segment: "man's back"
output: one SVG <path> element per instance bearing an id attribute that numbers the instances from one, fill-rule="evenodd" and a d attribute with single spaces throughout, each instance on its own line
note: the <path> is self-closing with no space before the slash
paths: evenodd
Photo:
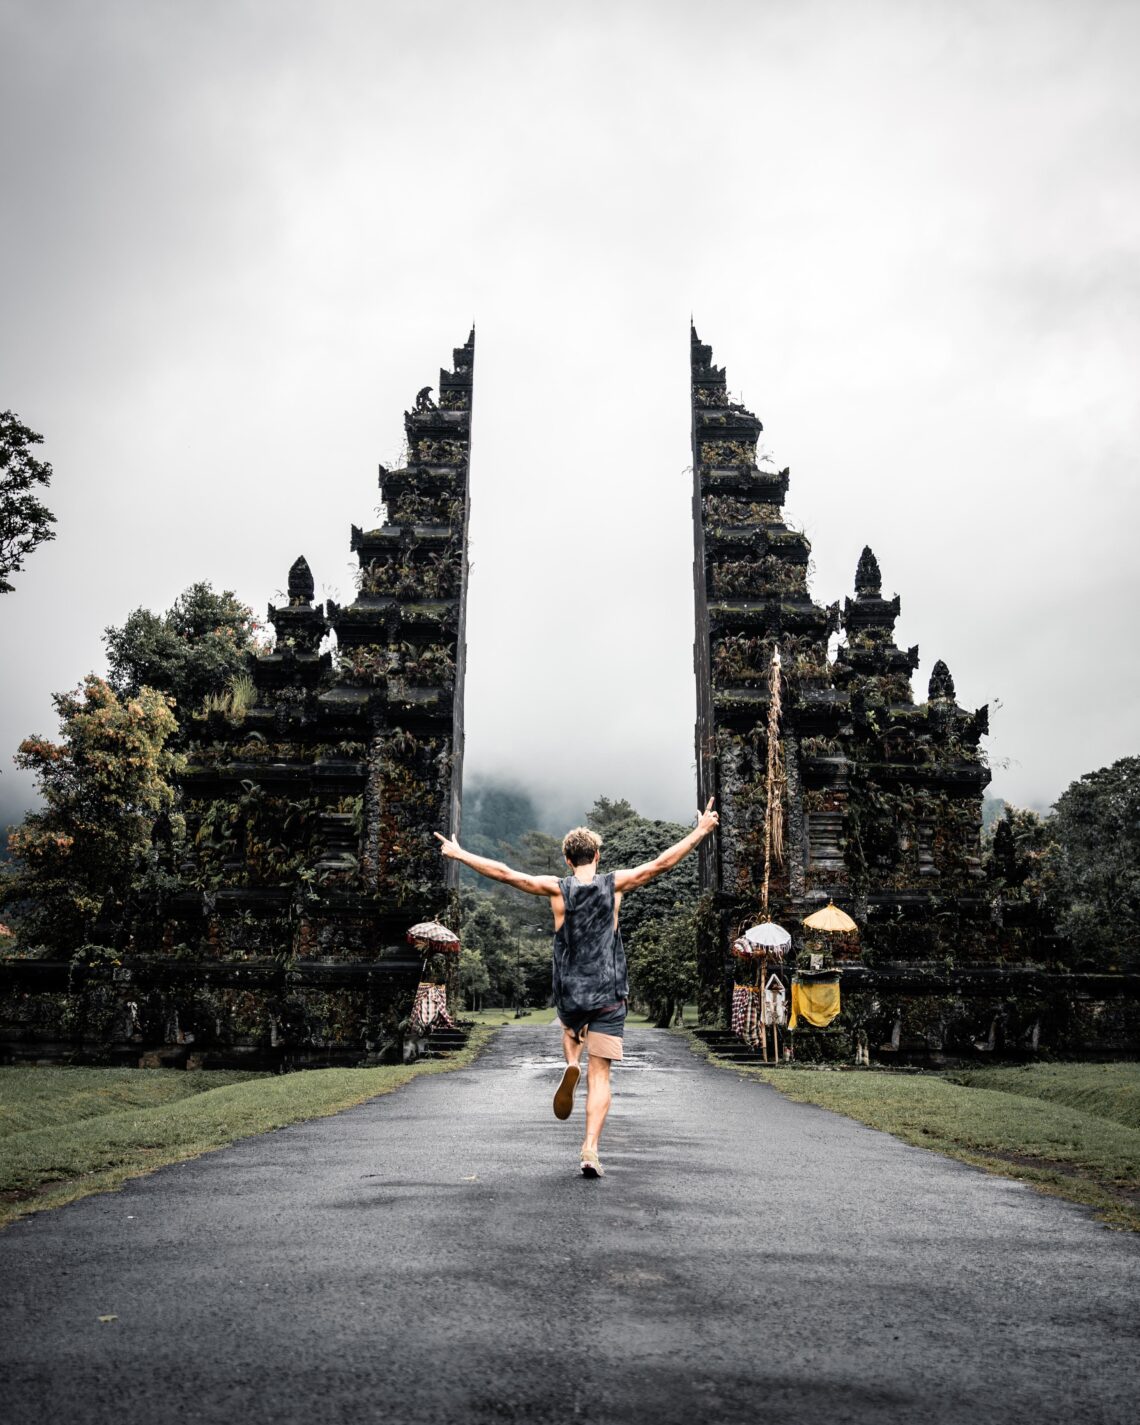
<path id="1" fill-rule="evenodd" d="M 560 884 L 564 907 L 564 920 L 554 935 L 553 978 L 555 1004 L 572 1012 L 590 1010 L 617 1003 L 628 996 L 626 957 L 615 919 L 614 873 L 609 872 L 585 880 L 573 875 L 563 878 Z"/>

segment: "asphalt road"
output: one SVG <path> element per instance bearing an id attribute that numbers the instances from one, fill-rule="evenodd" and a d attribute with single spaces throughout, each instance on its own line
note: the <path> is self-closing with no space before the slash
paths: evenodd
<path id="1" fill-rule="evenodd" d="M 556 1029 L 510 1027 L 472 1069 L 426 1079 L 340 1115 L 274 1132 L 13 1226 L 0 1235 L 0 1412 L 9 1425 L 196 1422 L 572 1422 L 967 1422 L 1135 1422 L 1140 1240 L 1102 1228 L 1084 1210 L 928 1153 L 700 1062 L 677 1037 L 632 1029 L 603 1145 L 604 1181 L 586 1182 L 576 1173 L 583 1105 L 566 1124 L 553 1119 L 549 1101 L 558 1076 Z"/>

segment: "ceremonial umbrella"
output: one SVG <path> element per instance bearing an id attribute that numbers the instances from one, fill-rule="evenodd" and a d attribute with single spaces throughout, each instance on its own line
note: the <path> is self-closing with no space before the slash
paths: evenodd
<path id="1" fill-rule="evenodd" d="M 459 935 L 435 920 L 416 924 L 405 933 L 409 943 L 427 947 L 431 951 L 438 951 L 446 953 L 457 953 L 460 949 Z"/>
<path id="2" fill-rule="evenodd" d="M 791 935 L 787 930 L 772 921 L 768 921 L 762 924 L 754 925 L 744 932 L 744 938 L 752 944 L 774 953 L 776 957 L 791 943 Z"/>
<path id="3" fill-rule="evenodd" d="M 791 934 L 773 921 L 769 920 L 749 927 L 738 944 L 752 947 L 751 954 L 761 957 L 761 970 L 759 982 L 761 1047 L 764 1061 L 768 1061 L 766 999 L 768 986 L 767 963 L 769 957 L 778 962 L 782 960 L 791 942 Z M 773 1058 L 779 1060 L 778 1031 L 774 1017 L 771 1024 L 773 1047 Z"/>
<path id="4" fill-rule="evenodd" d="M 844 912 L 829 901 L 828 905 L 804 919 L 802 923 L 809 928 L 831 932 L 846 932 L 857 931 L 856 922 Z"/>

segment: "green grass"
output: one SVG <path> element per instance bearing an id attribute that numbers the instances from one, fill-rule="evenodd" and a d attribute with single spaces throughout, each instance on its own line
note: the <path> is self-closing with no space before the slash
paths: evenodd
<path id="1" fill-rule="evenodd" d="M 267 1077 L 247 1072 L 212 1071 L 208 1073 L 188 1073 L 176 1070 L 99 1069 L 73 1068 L 30 1069 L 23 1067 L 0 1067 L 0 1143 L 13 1134 L 85 1120 L 129 1109 L 143 1109 L 173 1102 L 232 1083 Z"/>
<path id="2" fill-rule="evenodd" d="M 449 1059 L 375 1068 L 312 1070 L 282 1075 L 213 1071 L 83 1069 L 19 1067 L 0 1071 L 0 1226 L 32 1211 L 58 1206 L 91 1193 L 117 1189 L 126 1179 L 220 1148 L 237 1140 L 307 1119 L 329 1115 L 399 1087 L 416 1077 L 466 1066 L 475 1058 L 493 1031 L 477 1027 L 464 1051 Z"/>
<path id="3" fill-rule="evenodd" d="M 517 1019 L 513 1008 L 507 1007 L 475 1011 L 461 1011 L 457 1016 L 460 1020 L 486 1026 L 497 1026 L 518 1024 L 539 1025 L 553 1024 L 556 1010 L 552 1007 L 526 1009 Z M 627 1015 L 627 1025 L 645 1025 L 651 1022 L 644 1014 L 632 1012 Z"/>
<path id="4" fill-rule="evenodd" d="M 1140 1063 L 1117 1062 L 1092 1064 L 1044 1064 L 962 1071 L 947 1075 L 953 1082 L 969 1087 L 988 1088 L 1076 1108 L 1140 1131 Z"/>
<path id="5" fill-rule="evenodd" d="M 903 1140 L 1026 1182 L 1042 1190 L 1095 1208 L 1101 1220 L 1115 1227 L 1140 1231 L 1140 1127 L 1135 1118 L 1140 1069 L 1135 1063 L 1055 1065 L 971 1070 L 948 1074 L 896 1071 L 841 1071 L 822 1069 L 767 1069 L 729 1065 L 710 1056 L 714 1063 L 773 1085 L 789 1098 L 839 1112 Z"/>
<path id="6" fill-rule="evenodd" d="M 456 1016 L 460 1021 L 469 1022 L 484 1026 L 498 1026 L 518 1023 L 533 1025 L 552 1024 L 555 1012 L 552 1007 L 524 1010 L 522 1015 L 516 1020 L 514 1008 L 503 1007 L 472 1011 L 457 1011 Z"/>

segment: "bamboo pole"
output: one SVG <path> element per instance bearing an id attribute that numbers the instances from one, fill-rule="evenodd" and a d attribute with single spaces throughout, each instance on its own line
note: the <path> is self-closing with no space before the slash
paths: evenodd
<path id="1" fill-rule="evenodd" d="M 765 816 L 765 862 L 762 892 L 762 914 L 769 919 L 769 892 L 771 865 L 774 854 L 778 865 L 783 862 L 782 806 L 777 816 L 774 810 L 774 796 L 779 792 L 779 722 L 781 707 L 781 664 L 778 645 L 774 645 L 769 673 L 769 704 L 767 730 L 767 786 Z"/>

